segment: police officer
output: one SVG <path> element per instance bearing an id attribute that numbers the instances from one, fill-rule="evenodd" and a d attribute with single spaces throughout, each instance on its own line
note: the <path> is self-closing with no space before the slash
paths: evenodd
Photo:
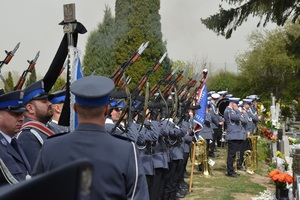
<path id="1" fill-rule="evenodd" d="M 128 138 L 136 143 L 139 132 L 139 125 L 135 124 L 132 120 L 128 120 L 128 113 L 125 113 L 125 115 L 119 125 L 116 125 L 122 114 L 122 109 L 124 108 L 125 104 L 124 99 L 119 100 L 113 99 L 110 103 L 110 111 L 108 117 L 105 122 L 105 127 L 107 131 L 108 132 L 115 135 L 121 135 Z"/>
<path id="2" fill-rule="evenodd" d="M 215 93 L 211 95 L 210 108 L 211 106 L 210 111 L 212 120 L 213 136 L 213 141 L 210 146 L 213 152 L 219 151 L 216 148 L 216 142 L 218 147 L 222 147 L 221 146 L 222 130 L 223 120 L 221 116 L 220 116 L 218 112 L 217 103 L 220 97 L 220 94 L 216 93 Z"/>
<path id="3" fill-rule="evenodd" d="M 240 146 L 243 138 L 241 131 L 241 129 L 242 129 L 240 120 L 241 116 L 238 106 L 239 100 L 239 98 L 231 97 L 233 98 L 229 98 L 229 104 L 226 108 L 224 112 L 224 119 L 226 124 L 227 130 L 226 139 L 228 144 L 227 159 L 227 176 L 232 177 L 237 177 L 240 175 L 235 172 L 233 165 L 234 161 L 235 161 L 237 152 L 240 150 Z"/>
<path id="4" fill-rule="evenodd" d="M 139 124 L 141 128 L 138 137 L 137 142 L 137 146 L 139 150 L 145 173 L 147 179 L 149 195 L 150 196 L 150 200 L 153 200 L 158 199 L 159 191 L 158 193 L 160 184 L 157 180 L 156 172 L 155 169 L 153 156 L 154 152 L 153 148 L 156 144 L 158 140 L 160 133 L 161 128 L 159 122 L 155 120 L 151 120 L 150 118 L 149 109 L 147 109 L 144 123 L 143 124 Z M 135 123 L 138 123 L 137 117 L 136 119 Z"/>
<path id="5" fill-rule="evenodd" d="M 0 186 L 7 184 L 14 184 L 26 180 L 26 176 L 31 174 L 31 167 L 22 149 L 18 144 L 16 138 L 16 134 L 20 131 L 24 118 L 23 114 L 26 110 L 22 104 L 23 95 L 23 91 L 15 91 L 0 95 L 0 156 L 0 168 L 2 173 L 0 173 Z"/>
<path id="6" fill-rule="evenodd" d="M 23 103 L 28 112 L 23 113 L 25 117 L 22 127 L 22 129 L 18 136 L 18 140 L 24 151 L 28 159 L 31 166 L 34 166 L 37 156 L 44 141 L 48 137 L 54 135 L 54 132 L 46 126 L 46 125 L 53 115 L 50 101 L 48 99 L 50 95 L 46 92 L 45 93 L 43 79 L 30 85 L 24 89 L 24 94 Z"/>
<path id="7" fill-rule="evenodd" d="M 66 133 L 70 132 L 70 131 L 69 127 L 60 125 L 58 124 L 63 107 L 65 101 L 66 95 L 66 90 L 59 90 L 61 91 L 54 92 L 52 97 L 50 100 L 50 101 L 52 105 L 52 111 L 53 115 L 51 119 L 48 123 L 47 126 L 56 134 L 62 133 Z"/>
<path id="8" fill-rule="evenodd" d="M 42 147 L 34 170 L 34 174 L 45 173 L 62 165 L 82 158 L 88 158 L 94 163 L 94 174 L 92 184 L 92 199 L 149 199 L 146 179 L 140 158 L 134 143 L 126 139 L 112 135 L 106 132 L 105 127 L 105 120 L 109 110 L 109 95 L 114 88 L 114 83 L 110 78 L 99 76 L 88 76 L 77 80 L 71 84 L 70 89 L 75 96 L 74 110 L 78 115 L 78 125 L 74 131 L 69 134 L 58 134 L 61 135 L 47 140 Z"/>

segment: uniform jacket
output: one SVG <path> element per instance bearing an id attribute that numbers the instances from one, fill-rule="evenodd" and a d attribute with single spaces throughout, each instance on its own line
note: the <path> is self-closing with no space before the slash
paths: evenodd
<path id="1" fill-rule="evenodd" d="M 212 140 L 213 138 L 213 132 L 212 123 L 211 112 L 207 112 L 205 118 L 205 124 L 204 122 L 202 130 L 198 133 L 205 139 L 208 140 Z"/>
<path id="2" fill-rule="evenodd" d="M 52 120 L 46 125 L 56 134 L 62 133 L 66 133 L 70 132 L 70 131 L 69 127 L 65 126 L 58 125 L 57 123 Z"/>
<path id="3" fill-rule="evenodd" d="M 8 169 L 9 171 L 18 182 L 23 181 L 26 179 L 26 175 L 31 173 L 31 166 L 30 166 L 28 161 L 24 154 L 24 151 L 21 156 L 8 142 L 1 133 L 0 136 L 0 157 L 5 165 Z M 8 184 L 8 182 L 5 178 L 3 172 L 1 173 L 0 171 L 0 186 L 7 184 Z M 19 151 L 22 151 L 21 147 Z"/>
<path id="4" fill-rule="evenodd" d="M 224 112 L 224 118 L 226 125 L 227 129 L 226 130 L 226 140 L 242 140 L 243 138 L 243 136 L 241 132 L 242 131 L 241 122 L 240 120 L 241 116 L 240 111 L 237 110 L 237 111 L 230 107 L 226 107 L 225 111 Z"/>
<path id="5" fill-rule="evenodd" d="M 144 123 L 143 127 L 140 132 L 137 141 L 137 146 L 139 150 L 144 169 L 146 175 L 154 175 L 154 162 L 152 158 L 153 151 L 153 147 L 157 141 L 159 136 L 159 131 L 160 131 L 159 127 L 159 123 L 156 121 L 151 121 L 146 120 Z"/>
<path id="6" fill-rule="evenodd" d="M 32 128 L 24 128 L 26 129 L 22 129 L 18 136 L 18 141 L 24 152 L 31 166 L 33 167 L 34 165 L 39 152 L 42 145 L 42 142 L 48 138 L 48 135 L 38 129 Z M 31 129 L 39 135 L 42 141 L 37 140 L 39 139 L 32 133 Z M 29 118 L 25 118 L 23 123 L 25 123 L 29 121 L 31 121 L 33 120 Z M 47 128 L 46 125 L 41 124 L 44 126 Z"/>
<path id="7" fill-rule="evenodd" d="M 128 127 L 127 133 L 125 130 L 125 127 L 120 124 L 119 127 L 117 127 L 113 133 L 111 133 L 111 132 L 115 126 L 115 123 L 109 118 L 107 118 L 105 123 L 105 127 L 106 131 L 110 133 L 116 135 L 120 135 L 129 139 L 135 142 L 136 142 L 139 134 L 139 125 L 135 123 L 131 123 Z"/>
<path id="8" fill-rule="evenodd" d="M 61 166 L 66 163 L 82 158 L 86 158 L 91 160 L 94 166 L 94 170 L 92 184 L 92 199 L 108 199 L 113 200 L 130 199 L 132 198 L 137 200 L 142 199 L 149 199 L 146 179 L 136 145 L 128 140 L 121 139 L 106 132 L 105 128 L 95 124 L 79 124 L 73 132 L 48 139 L 44 144 L 40 152 L 33 174 L 41 174 Z"/>
<path id="9" fill-rule="evenodd" d="M 221 117 L 218 113 L 218 107 L 217 109 L 216 104 L 211 103 L 211 108 L 209 110 L 210 114 L 211 112 L 212 123 L 212 127 L 213 129 L 217 129 L 219 126 L 219 122 L 221 121 Z"/>
<path id="10" fill-rule="evenodd" d="M 170 135 L 169 140 L 170 138 L 170 159 L 173 160 L 179 160 L 183 159 L 183 149 L 182 147 L 183 137 L 187 134 L 189 126 L 189 122 L 185 121 L 182 122 L 179 126 L 175 125 L 173 121 L 170 120 L 170 123 L 173 123 L 173 130 L 171 129 Z"/>

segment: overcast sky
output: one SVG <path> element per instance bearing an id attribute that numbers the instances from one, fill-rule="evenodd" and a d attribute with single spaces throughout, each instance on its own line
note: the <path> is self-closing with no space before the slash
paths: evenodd
<path id="1" fill-rule="evenodd" d="M 1 1 L 1 10 L 0 14 L 1 24 L 0 51 L 0 60 L 3 60 L 5 56 L 4 50 L 12 50 L 18 42 L 22 42 L 15 56 L 8 65 L 3 65 L 2 70 L 3 74 L 8 71 L 15 71 L 21 74 L 28 66 L 27 60 L 32 60 L 38 51 L 40 51 L 40 56 L 37 62 L 36 67 L 37 73 L 44 75 L 52 61 L 63 36 L 63 27 L 57 24 L 63 20 L 63 4 L 75 3 L 76 9 L 76 18 L 87 28 L 88 32 L 84 35 L 80 35 L 78 41 L 78 46 L 84 54 L 86 41 L 90 31 L 96 28 L 98 24 L 102 21 L 106 4 L 114 11 L 115 0 L 77 0 L 73 1 L 57 0 L 45 1 L 47 0 L 28 0 L 24 1 L 10 0 L 8 1 Z M 216 66 L 235 66 L 235 55 L 245 52 L 248 48 L 248 44 L 246 38 L 256 27 L 258 19 L 251 19 L 232 34 L 232 38 L 227 40 L 221 36 L 217 36 L 214 32 L 209 30 L 201 23 L 200 18 L 205 18 L 217 12 L 219 4 L 222 0 L 161 0 L 161 18 L 163 38 L 167 41 L 167 48 L 170 59 L 177 60 L 192 61 L 196 59 L 204 59 Z"/>

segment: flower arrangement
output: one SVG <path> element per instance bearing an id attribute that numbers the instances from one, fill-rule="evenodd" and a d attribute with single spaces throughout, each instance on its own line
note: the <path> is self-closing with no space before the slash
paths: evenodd
<path id="1" fill-rule="evenodd" d="M 283 170 L 287 171 L 288 169 L 288 164 L 285 156 L 282 152 L 278 151 L 276 152 L 276 156 L 282 160 L 282 162 L 280 166 L 276 166 L 283 169 L 281 170 Z M 280 167 L 281 166 L 283 167 Z"/>
<path id="2" fill-rule="evenodd" d="M 278 140 L 277 135 L 275 135 L 269 130 L 264 128 L 263 127 L 262 132 L 267 138 L 273 142 L 276 142 Z"/>
<path id="3" fill-rule="evenodd" d="M 278 169 L 276 169 L 272 171 L 269 174 L 269 176 L 275 184 L 276 186 L 277 187 L 281 189 L 286 188 L 287 184 L 289 184 L 293 183 L 293 177 L 289 174 L 285 172 L 282 172 Z"/>

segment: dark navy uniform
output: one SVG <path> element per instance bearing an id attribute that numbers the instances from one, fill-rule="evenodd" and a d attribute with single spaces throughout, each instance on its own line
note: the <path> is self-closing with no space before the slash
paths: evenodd
<path id="1" fill-rule="evenodd" d="M 22 129 L 18 136 L 18 139 L 19 143 L 22 147 L 29 161 L 31 166 L 34 166 L 37 156 L 44 141 L 47 137 L 54 135 L 54 132 L 49 129 L 44 123 L 37 121 L 27 117 L 25 117 L 25 119 L 23 123 Z M 43 81 L 42 80 L 32 84 L 26 88 L 24 90 L 24 95 L 23 104 L 25 105 L 29 102 L 33 100 L 37 100 L 44 99 L 50 97 L 50 95 L 45 92 L 44 87 Z"/>
<path id="2" fill-rule="evenodd" d="M 112 80 L 108 78 L 100 76 L 88 76 L 80 79 L 71 84 L 70 90 L 75 96 L 75 108 L 78 109 L 78 125 L 73 132 L 59 136 L 46 140 L 41 150 L 34 169 L 34 175 L 50 171 L 62 165 L 82 158 L 86 158 L 92 161 L 94 168 L 94 172 L 92 184 L 92 199 L 149 199 L 146 179 L 141 161 L 135 144 L 128 140 L 118 138 L 108 133 L 104 126 L 106 112 L 108 108 L 109 96 L 110 92 L 115 88 Z M 96 120 L 89 120 L 90 116 L 85 118 L 84 111 L 82 114 L 80 109 L 87 109 L 85 111 L 96 109 L 101 109 L 104 113 L 94 113 L 96 119 L 99 118 L 99 122 Z M 85 119 L 83 123 L 81 119 Z"/>
<path id="3" fill-rule="evenodd" d="M 31 173 L 31 167 L 22 149 L 19 145 L 15 137 L 16 132 L 12 132 L 16 128 L 8 127 L 10 123 L 3 122 L 1 119 L 0 128 L 0 170 L 1 168 L 0 177 L 0 186 L 7 184 L 14 184 L 25 180 Z M 23 118 L 22 113 L 26 111 L 26 110 L 22 105 L 23 91 L 15 91 L 0 95 L 0 103 L 1 117 L 9 117 L 14 120 L 21 125 Z M 10 125 L 14 126 L 17 124 L 12 124 Z M 10 120 L 6 118 L 5 120 Z"/>

